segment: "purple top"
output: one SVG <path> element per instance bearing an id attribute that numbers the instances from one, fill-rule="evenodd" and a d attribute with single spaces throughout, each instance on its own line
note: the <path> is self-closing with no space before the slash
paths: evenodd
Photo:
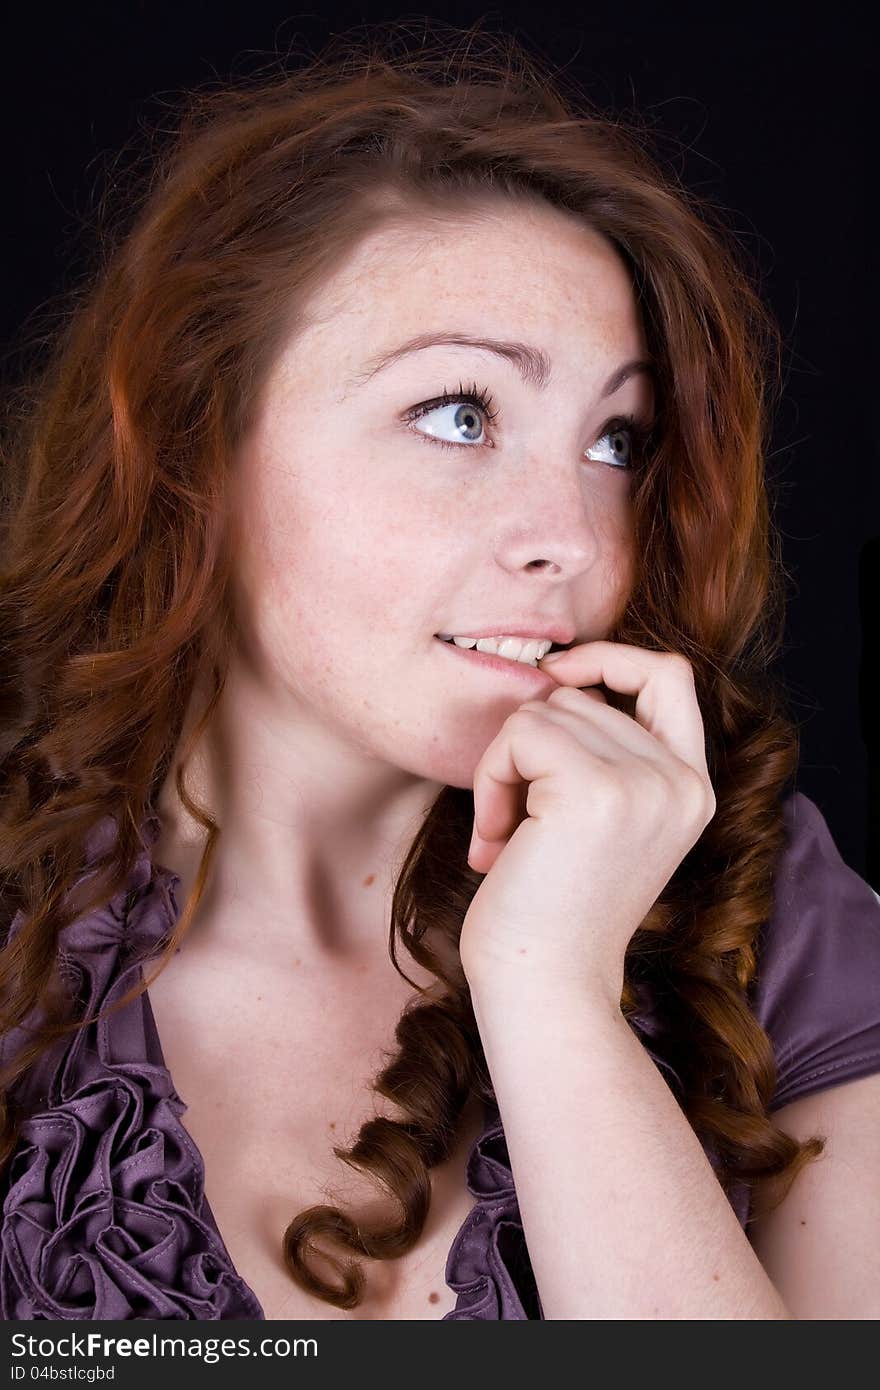
<path id="1" fill-rule="evenodd" d="M 0 1311 L 4 1320 L 262 1319 L 266 1316 L 252 1291 L 235 1270 L 204 1193 L 204 1161 L 180 1119 L 186 1109 L 166 1067 L 146 992 L 106 1020 L 59 1041 L 19 1083 L 19 1093 L 34 1112 L 24 1123 L 17 1148 L 0 1179 L 3 1211 L 0 1269 Z M 788 839 L 774 882 L 774 910 L 762 937 L 751 1006 L 773 1041 L 779 1074 L 772 1110 L 812 1092 L 880 1070 L 880 898 L 841 858 L 820 810 L 803 793 L 796 793 L 784 802 Z M 499 1110 L 487 1104 L 485 1128 L 471 1149 L 465 1174 L 474 1202 L 447 1255 L 446 1282 L 459 1295 L 446 1320 L 540 1320 L 542 1313 L 529 1259 Z M 179 913 L 177 875 L 150 860 L 161 822 L 151 814 L 143 826 L 144 849 L 136 862 L 128 888 L 102 908 L 69 925 L 61 934 L 63 972 L 72 985 L 83 983 L 90 1016 L 126 991 L 170 933 Z M 663 1034 L 649 1003 L 630 1023 L 673 1089 L 681 1085 L 678 1076 L 650 1045 Z M 87 864 L 103 849 L 116 824 L 108 815 L 87 844 Z M 748 1189 L 740 1186 L 729 1199 L 744 1227 L 749 1216 Z M 19 1048 L 18 1031 L 0 1042 L 0 1058 Z M 22 923 L 18 912 L 9 933 Z"/>

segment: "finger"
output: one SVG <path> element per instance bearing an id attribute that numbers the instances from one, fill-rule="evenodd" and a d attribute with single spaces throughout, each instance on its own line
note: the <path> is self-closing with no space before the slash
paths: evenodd
<path id="1" fill-rule="evenodd" d="M 523 800 L 522 791 L 525 781 L 518 771 L 509 746 L 509 740 L 503 737 L 493 742 L 476 770 L 474 780 L 474 829 L 472 847 L 477 839 L 489 844 L 508 841 L 522 819 Z"/>
<path id="2" fill-rule="evenodd" d="M 604 683 L 610 690 L 636 697 L 634 719 L 678 757 L 704 776 L 708 776 L 704 726 L 695 691 L 691 666 L 684 657 L 674 653 L 654 651 L 626 644 L 597 641 L 578 645 L 557 655 L 547 668 L 558 683 L 580 688 Z M 545 657 L 537 664 L 544 670 Z"/>
<path id="3" fill-rule="evenodd" d="M 523 706 L 506 720 L 499 733 L 486 749 L 476 767 L 474 776 L 475 836 L 487 843 L 506 842 L 524 817 L 524 790 L 540 778 L 552 776 L 558 764 L 558 732 L 554 733 L 564 721 L 552 717 L 551 710 L 542 702 L 525 702 L 533 705 L 531 711 Z M 519 715 L 530 717 L 530 724 L 524 735 L 524 725 Z"/>
<path id="4" fill-rule="evenodd" d="M 599 758 L 606 764 L 616 762 L 627 756 L 654 763 L 666 769 L 672 756 L 668 749 L 634 719 L 623 714 L 594 692 L 559 685 L 546 700 L 530 702 L 521 708 L 533 708 L 542 712 L 546 720 L 554 722 L 571 734 L 578 745 L 590 755 Z M 562 767 L 567 770 L 571 760 L 566 758 Z"/>

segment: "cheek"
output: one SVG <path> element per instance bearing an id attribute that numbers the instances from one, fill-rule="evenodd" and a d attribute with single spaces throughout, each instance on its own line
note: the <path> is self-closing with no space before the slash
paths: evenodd
<path id="1" fill-rule="evenodd" d="M 615 627 L 622 619 L 635 584 L 637 575 L 635 551 L 631 544 L 627 544 L 618 551 L 611 565 L 608 589 L 608 610 L 605 624 L 607 630 Z"/>

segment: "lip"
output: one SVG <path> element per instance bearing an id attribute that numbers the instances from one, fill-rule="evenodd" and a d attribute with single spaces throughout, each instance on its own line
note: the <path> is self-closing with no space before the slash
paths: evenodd
<path id="1" fill-rule="evenodd" d="M 495 636 L 512 636 L 527 639 L 548 639 L 559 646 L 569 646 L 574 642 L 576 635 L 575 629 L 556 623 L 548 623 L 546 619 L 535 616 L 534 620 L 507 623 L 493 620 L 474 630 L 455 630 L 454 635 L 459 637 L 476 638 Z"/>
<path id="2" fill-rule="evenodd" d="M 445 642 L 435 636 L 439 646 L 446 649 L 461 659 L 465 659 L 474 665 L 481 665 L 488 671 L 495 671 L 501 676 L 514 681 L 521 685 L 525 683 L 535 690 L 550 690 L 558 685 L 551 675 L 539 668 L 489 653 L 480 652 L 475 648 L 460 648 L 452 642 Z M 512 636 L 519 635 L 511 632 Z"/>

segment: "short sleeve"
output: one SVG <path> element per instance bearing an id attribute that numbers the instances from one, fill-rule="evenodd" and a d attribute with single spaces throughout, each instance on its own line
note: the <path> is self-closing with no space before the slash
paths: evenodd
<path id="1" fill-rule="evenodd" d="M 880 1071 L 880 896 L 842 859 L 820 810 L 808 797 L 797 791 L 784 802 L 787 838 L 774 880 L 774 903 L 771 918 L 759 937 L 757 974 L 749 990 L 751 1008 L 773 1043 L 778 1075 L 771 1111 L 813 1092 Z"/>

